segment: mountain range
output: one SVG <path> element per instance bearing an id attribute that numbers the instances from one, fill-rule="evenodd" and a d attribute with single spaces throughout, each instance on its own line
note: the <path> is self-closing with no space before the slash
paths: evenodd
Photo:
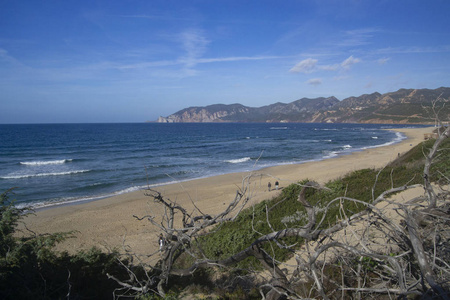
<path id="1" fill-rule="evenodd" d="M 278 102 L 270 105 L 259 107 L 250 107 L 240 104 L 217 104 L 201 107 L 191 107 L 183 109 L 166 117 L 159 117 L 157 122 L 164 123 L 221 122 L 277 122 L 287 123 L 291 122 L 316 123 L 369 123 L 410 124 L 435 124 L 435 114 L 433 110 L 439 112 L 438 116 L 443 121 L 448 121 L 450 116 L 450 110 L 448 106 L 450 99 L 450 87 L 441 87 L 436 89 L 401 89 L 395 92 L 381 94 L 377 92 L 356 97 L 349 97 L 340 101 L 335 97 L 304 98 L 288 103 Z"/>

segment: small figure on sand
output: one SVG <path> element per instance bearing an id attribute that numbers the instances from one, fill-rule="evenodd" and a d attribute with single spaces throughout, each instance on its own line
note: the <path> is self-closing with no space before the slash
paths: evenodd
<path id="1" fill-rule="evenodd" d="M 276 180 L 275 185 L 276 190 L 278 190 L 279 184 L 278 180 L 277 182 Z"/>
<path id="2" fill-rule="evenodd" d="M 161 252 L 164 245 L 164 238 L 162 232 L 159 237 L 159 241 L 158 241 L 160 250 Z"/>
<path id="3" fill-rule="evenodd" d="M 268 185 L 268 191 L 271 191 L 271 182 L 269 182 Z"/>

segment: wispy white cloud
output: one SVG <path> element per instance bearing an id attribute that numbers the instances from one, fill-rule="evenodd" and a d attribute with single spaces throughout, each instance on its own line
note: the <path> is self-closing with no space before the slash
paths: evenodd
<path id="1" fill-rule="evenodd" d="M 341 63 L 341 67 L 345 69 L 347 69 L 351 66 L 362 61 L 358 58 L 353 58 L 355 57 L 351 56 L 345 60 Z"/>
<path id="2" fill-rule="evenodd" d="M 7 63 L 11 65 L 19 66 L 23 66 L 23 64 L 18 60 L 9 54 L 8 51 L 2 48 L 0 48 L 0 62 L 2 61 Z"/>
<path id="3" fill-rule="evenodd" d="M 233 57 L 229 57 L 209 58 L 202 58 L 197 60 L 198 65 L 199 64 L 204 63 L 225 62 L 242 61 L 261 60 L 265 60 L 278 59 L 287 58 L 284 56 L 237 56 Z"/>
<path id="4" fill-rule="evenodd" d="M 341 66 L 341 64 L 334 64 L 330 65 L 322 65 L 318 66 L 318 70 L 331 71 L 337 71 Z"/>
<path id="5" fill-rule="evenodd" d="M 360 28 L 362 29 L 358 29 L 345 31 L 343 33 L 340 41 L 336 43 L 333 43 L 334 45 L 342 47 L 354 47 L 367 45 L 371 43 L 370 41 L 374 36 L 376 33 L 380 32 L 380 30 L 376 28 Z"/>
<path id="6" fill-rule="evenodd" d="M 317 59 L 309 58 L 301 61 L 289 70 L 289 72 L 294 73 L 306 73 L 306 74 L 315 72 L 323 70 L 324 71 L 332 71 L 347 70 L 353 65 L 361 62 L 361 59 L 351 56 L 346 59 L 340 63 L 336 64 L 320 65 Z"/>
<path id="7" fill-rule="evenodd" d="M 184 58 L 177 59 L 173 60 L 167 60 L 147 62 L 143 62 L 132 64 L 103 64 L 104 66 L 108 66 L 112 68 L 123 70 L 132 69 L 142 69 L 149 68 L 170 66 L 181 65 L 188 65 L 188 64 L 192 67 L 199 64 L 217 63 L 224 62 L 250 61 L 257 60 L 261 60 L 282 59 L 287 57 L 281 56 L 237 56 L 233 57 L 228 57 L 206 58 L 192 58 L 188 61 Z"/>
<path id="8" fill-rule="evenodd" d="M 210 42 L 204 35 L 203 31 L 196 29 L 189 29 L 181 33 L 180 38 L 181 36 L 181 41 L 183 48 L 186 53 L 179 61 L 183 62 L 187 68 L 194 67 L 197 63 L 198 58 L 202 57 L 207 50 L 207 46 Z"/>
<path id="9" fill-rule="evenodd" d="M 318 60 L 316 59 L 309 58 L 304 60 L 303 60 L 298 63 L 293 67 L 289 70 L 289 72 L 296 73 L 311 73 L 315 71 L 316 71 L 316 67 Z"/>
<path id="10" fill-rule="evenodd" d="M 313 85 L 318 85 L 322 84 L 322 79 L 320 78 L 312 78 L 314 79 L 309 79 L 307 82 L 308 84 Z"/>
<path id="11" fill-rule="evenodd" d="M 119 16 L 123 18 L 138 19 L 147 19 L 154 20 L 173 21 L 194 21 L 196 20 L 192 18 L 182 17 L 178 17 L 171 15 L 155 15 L 141 14 L 138 14 L 134 15 L 121 15 Z"/>
<path id="12" fill-rule="evenodd" d="M 124 70 L 155 68 L 160 68 L 174 66 L 180 66 L 181 68 L 182 76 L 194 76 L 198 74 L 194 67 L 200 64 L 219 63 L 243 61 L 270 60 L 286 58 L 286 56 L 270 56 L 266 55 L 244 56 L 216 57 L 204 57 L 208 50 L 208 46 L 211 42 L 205 35 L 205 31 L 198 29 L 188 29 L 175 36 L 172 40 L 181 45 L 182 52 L 179 57 L 169 60 L 143 61 L 129 64 L 111 63 L 107 64 L 113 69 Z"/>
<path id="13" fill-rule="evenodd" d="M 375 54 L 379 54 L 383 55 L 390 54 L 405 54 L 414 53 L 418 54 L 427 53 L 445 53 L 450 52 L 450 45 L 440 45 L 442 46 L 430 47 L 422 47 L 418 46 L 408 47 L 390 47 L 377 49 L 372 52 Z"/>
<path id="14" fill-rule="evenodd" d="M 334 82 L 335 81 L 338 81 L 345 80 L 349 78 L 349 76 L 337 76 L 333 77 Z"/>
<path id="15" fill-rule="evenodd" d="M 181 62 L 174 60 L 160 60 L 162 61 L 141 62 L 136 63 L 132 64 L 128 64 L 106 63 L 102 63 L 101 65 L 107 68 L 120 69 L 118 70 L 137 69 L 143 69 L 148 68 L 161 67 L 177 65 L 181 64 Z"/>
<path id="16" fill-rule="evenodd" d="M 387 63 L 390 59 L 391 58 L 381 58 L 377 60 L 377 62 L 379 65 L 383 65 Z"/>
<path id="17" fill-rule="evenodd" d="M 147 19 L 159 19 L 163 18 L 162 16 L 154 15 L 147 15 L 141 14 L 138 14 L 134 15 L 120 15 L 120 17 L 125 18 L 130 18 Z"/>

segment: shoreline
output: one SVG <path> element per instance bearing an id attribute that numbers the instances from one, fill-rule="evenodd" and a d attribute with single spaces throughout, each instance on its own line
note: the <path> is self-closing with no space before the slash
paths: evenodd
<path id="1" fill-rule="evenodd" d="M 275 181 L 279 181 L 281 188 L 306 178 L 317 181 L 322 184 L 356 170 L 367 168 L 381 168 L 398 156 L 424 140 L 424 133 L 429 133 L 435 128 L 431 127 L 415 128 L 389 129 L 405 134 L 406 138 L 397 143 L 385 146 L 370 148 L 316 161 L 267 167 L 254 171 L 225 174 L 152 187 L 164 196 L 181 205 L 191 212 L 197 207 L 206 214 L 215 214 L 223 210 L 228 203 L 232 201 L 246 176 L 253 175 L 248 186 L 251 199 L 246 206 L 276 196 L 280 191 L 268 191 L 267 185 L 270 180 L 273 187 Z M 162 208 L 152 203 L 152 198 L 145 196 L 145 190 L 139 190 L 110 197 L 78 203 L 40 208 L 23 220 L 27 227 L 38 234 L 73 231 L 76 238 L 66 240 L 58 246 L 57 250 L 66 250 L 71 253 L 96 246 L 104 250 L 128 246 L 135 252 L 142 255 L 147 255 L 157 251 L 157 237 L 160 232 L 147 221 L 138 221 L 134 216 L 143 217 L 147 215 L 159 216 L 164 213 Z"/>
<path id="2" fill-rule="evenodd" d="M 354 150 L 344 150 L 332 152 L 329 155 L 296 162 L 288 162 L 271 165 L 262 166 L 258 166 L 256 161 L 252 169 L 253 170 L 238 170 L 227 173 L 217 173 L 201 177 L 189 178 L 180 180 L 174 179 L 168 181 L 144 185 L 124 188 L 120 190 L 101 194 L 88 196 L 66 200 L 37 202 L 28 206 L 25 202 L 18 205 L 19 208 L 28 207 L 35 212 L 59 207 L 77 205 L 82 205 L 91 202 L 116 197 L 125 194 L 151 189 L 157 189 L 163 186 L 174 184 L 181 184 L 189 181 L 198 180 L 235 173 L 244 173 L 259 172 L 265 169 L 279 166 L 298 165 L 318 162 L 342 156 L 350 155 L 354 153 L 376 148 L 384 147 L 399 143 L 408 138 L 408 137 L 401 133 L 401 129 L 381 129 L 384 130 L 397 132 L 397 137 L 389 142 L 372 146 L 367 146 Z M 404 129 L 411 129 L 409 128 L 401 128 Z"/>

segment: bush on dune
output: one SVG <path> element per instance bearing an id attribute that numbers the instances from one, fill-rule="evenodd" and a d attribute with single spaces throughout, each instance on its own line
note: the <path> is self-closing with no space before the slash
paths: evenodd
<path id="1" fill-rule="evenodd" d="M 37 235 L 30 231 L 25 235 L 19 238 L 15 234 L 17 227 L 24 217 L 31 213 L 27 208 L 17 208 L 9 198 L 13 191 L 9 190 L 0 195 L 0 299 L 109 299 L 117 285 L 106 277 L 106 272 L 119 276 L 122 270 L 118 268 L 117 260 L 119 256 L 117 252 L 103 253 L 99 248 L 93 248 L 87 251 L 81 251 L 74 255 L 70 255 L 66 252 L 58 253 L 53 249 L 56 244 L 71 237 L 71 233 L 62 233 Z"/>

